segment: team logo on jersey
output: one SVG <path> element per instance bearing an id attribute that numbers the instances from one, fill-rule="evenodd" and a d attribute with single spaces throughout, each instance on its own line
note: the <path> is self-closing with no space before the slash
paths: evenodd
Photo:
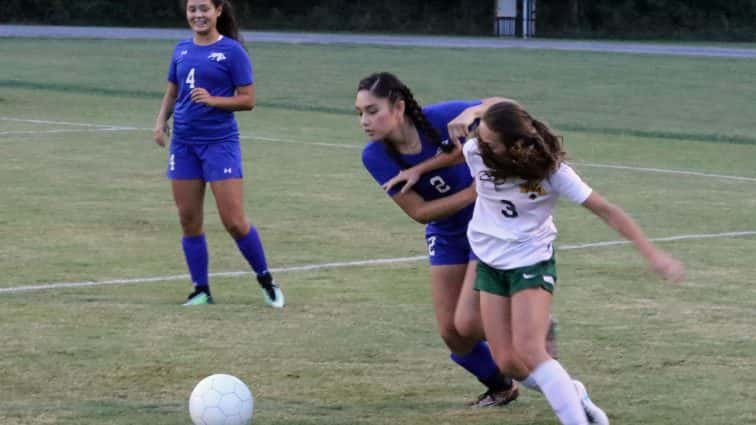
<path id="1" fill-rule="evenodd" d="M 180 56 L 183 56 L 188 54 L 188 50 L 183 50 L 180 52 Z"/>
<path id="2" fill-rule="evenodd" d="M 488 182 L 494 185 L 494 190 L 500 190 L 499 186 L 505 185 L 507 183 L 503 180 L 498 179 L 491 174 L 488 170 L 483 170 L 478 173 L 478 177 L 480 181 L 484 182 Z"/>
<path id="3" fill-rule="evenodd" d="M 529 193 L 528 197 L 533 200 L 540 196 L 545 196 L 547 193 L 543 188 L 539 182 L 533 182 L 529 181 L 519 185 L 521 193 Z"/>
<path id="4" fill-rule="evenodd" d="M 227 59 L 225 55 L 221 52 L 211 52 L 211 53 L 208 57 L 209 60 L 213 61 L 220 62 Z"/>

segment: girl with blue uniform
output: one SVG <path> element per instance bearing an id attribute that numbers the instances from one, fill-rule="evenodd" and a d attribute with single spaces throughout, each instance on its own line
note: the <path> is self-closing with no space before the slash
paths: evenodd
<path id="1" fill-rule="evenodd" d="M 266 302 L 274 308 L 284 307 L 284 296 L 268 269 L 264 250 L 256 228 L 248 223 L 243 208 L 243 169 L 238 127 L 234 115 L 235 111 L 252 110 L 255 104 L 255 88 L 251 62 L 240 40 L 237 23 L 229 0 L 187 0 L 185 6 L 187 21 L 194 34 L 192 38 L 178 43 L 173 52 L 167 78 L 168 84 L 155 124 L 154 138 L 157 145 L 164 146 L 168 130 L 167 120 L 173 115 L 173 134 L 171 139 L 167 175 L 170 179 L 183 233 L 182 246 L 194 288 L 184 305 L 213 304 L 209 286 L 208 269 L 209 256 L 203 226 L 203 206 L 206 187 L 208 183 L 213 193 L 222 223 L 256 274 Z"/>
<path id="2" fill-rule="evenodd" d="M 483 338 L 482 325 L 480 321 L 478 295 L 472 288 L 476 262 L 466 238 L 467 225 L 472 216 L 475 193 L 469 170 L 465 164 L 458 164 L 421 175 L 412 190 L 402 191 L 392 187 L 386 187 L 389 196 L 411 218 L 426 225 L 425 234 L 429 256 L 432 294 L 437 323 L 441 336 L 451 352 L 451 359 L 475 376 L 487 387 L 487 391 L 471 405 L 479 407 L 507 404 L 517 398 L 518 390 L 513 381 L 500 373 Z M 364 78 L 358 85 L 355 107 L 360 117 L 360 126 L 372 140 L 363 148 L 362 159 L 365 167 L 380 185 L 384 185 L 401 171 L 435 156 L 441 150 L 455 147 L 448 140 L 448 124 L 462 114 L 469 113 L 501 99 L 497 98 L 469 101 L 451 101 L 431 105 L 421 109 L 407 86 L 390 73 L 377 73 Z"/>

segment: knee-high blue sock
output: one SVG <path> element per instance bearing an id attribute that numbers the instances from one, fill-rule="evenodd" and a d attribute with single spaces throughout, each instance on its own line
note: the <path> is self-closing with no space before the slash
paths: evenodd
<path id="1" fill-rule="evenodd" d="M 237 246 L 251 267 L 258 276 L 262 275 L 268 272 L 268 268 L 264 250 L 258 232 L 254 226 L 250 226 L 250 229 L 247 235 L 236 241 Z"/>
<path id="2" fill-rule="evenodd" d="M 185 257 L 193 284 L 197 287 L 207 287 L 209 283 L 208 274 L 208 266 L 209 258 L 206 240 L 204 234 L 196 236 L 182 237 L 182 246 Z"/>
<path id="3" fill-rule="evenodd" d="M 487 387 L 495 391 L 511 388 L 511 379 L 503 377 L 498 368 L 491 354 L 488 344 L 483 341 L 479 341 L 467 355 L 459 356 L 453 353 L 450 356 L 452 360 L 475 376 Z"/>

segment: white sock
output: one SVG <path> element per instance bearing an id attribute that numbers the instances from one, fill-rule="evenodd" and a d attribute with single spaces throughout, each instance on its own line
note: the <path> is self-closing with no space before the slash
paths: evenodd
<path id="1" fill-rule="evenodd" d="M 552 359 L 538 365 L 528 378 L 532 378 L 547 399 L 553 410 L 563 425 L 588 425 L 587 418 L 576 391 L 571 378 L 558 361 Z"/>

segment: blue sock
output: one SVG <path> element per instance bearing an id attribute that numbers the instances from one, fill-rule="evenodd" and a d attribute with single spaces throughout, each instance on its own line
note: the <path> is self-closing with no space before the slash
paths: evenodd
<path id="1" fill-rule="evenodd" d="M 453 353 L 450 356 L 452 360 L 478 378 L 478 380 L 488 387 L 508 387 L 511 382 L 507 378 L 506 382 L 502 382 L 501 374 L 492 356 L 488 344 L 483 341 L 479 341 L 467 355 L 459 356 Z M 495 390 L 501 388 L 491 388 Z"/>
<path id="2" fill-rule="evenodd" d="M 249 264 L 257 275 L 262 275 L 268 272 L 268 268 L 264 251 L 258 232 L 254 226 L 250 226 L 250 229 L 247 235 L 235 241 L 239 249 Z"/>
<path id="3" fill-rule="evenodd" d="M 208 286 L 209 281 L 208 276 L 208 263 L 209 259 L 207 245 L 205 235 L 203 235 L 189 237 L 185 236 L 182 239 L 182 247 L 189 270 L 192 281 L 195 286 Z"/>

